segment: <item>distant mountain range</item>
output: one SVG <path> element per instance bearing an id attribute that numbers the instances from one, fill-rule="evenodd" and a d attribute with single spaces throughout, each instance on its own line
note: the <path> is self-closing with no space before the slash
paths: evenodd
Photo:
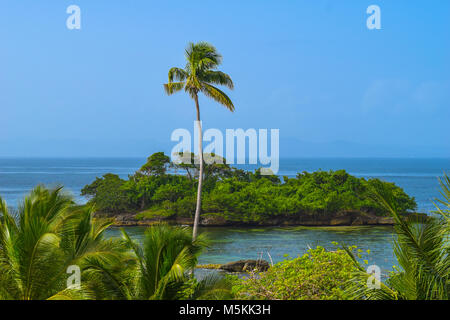
<path id="1" fill-rule="evenodd" d="M 176 144 L 175 142 L 165 143 L 151 139 L 145 140 L 128 140 L 102 141 L 94 139 L 90 140 L 32 140 L 21 139 L 16 141 L 0 141 L 0 157 L 145 157 L 157 151 L 163 151 L 169 154 L 171 150 Z M 365 144 L 346 141 L 318 142 L 303 141 L 295 138 L 280 138 L 280 158 L 303 157 L 419 157 L 423 158 L 432 157 L 450 157 L 450 146 L 440 146 L 385 145 Z"/>
<path id="2" fill-rule="evenodd" d="M 417 146 L 364 144 L 346 141 L 339 141 L 316 143 L 298 140 L 294 138 L 288 138 L 280 141 L 280 156 L 293 157 L 450 157 L 450 146 Z"/>

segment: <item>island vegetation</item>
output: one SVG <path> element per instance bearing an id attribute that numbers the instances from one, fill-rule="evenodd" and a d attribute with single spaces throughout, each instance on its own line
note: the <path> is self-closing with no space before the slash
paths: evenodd
<path id="1" fill-rule="evenodd" d="M 147 229 L 141 242 L 135 242 L 122 228 L 122 238 L 105 238 L 105 231 L 112 225 L 112 220 L 96 217 L 91 205 L 80 206 L 60 188 L 52 189 L 38 186 L 12 211 L 0 197 L 0 299 L 28 300 L 57 299 L 228 299 L 337 299 L 449 300 L 450 287 L 449 228 L 450 222 L 450 179 L 446 177 L 442 184 L 444 198 L 438 207 L 436 218 L 425 221 L 406 221 L 399 211 L 401 204 L 397 201 L 392 188 L 385 184 L 378 184 L 368 187 L 371 197 L 385 207 L 395 221 L 394 251 L 398 264 L 383 281 L 372 276 L 361 263 L 361 251 L 355 247 L 342 244 L 332 251 L 318 247 L 297 258 L 289 258 L 270 267 L 265 271 L 249 270 L 250 275 L 242 279 L 232 276 L 223 277 L 215 274 L 197 280 L 193 275 L 199 256 L 209 242 L 203 232 L 194 241 L 190 228 L 164 224 L 155 224 Z M 71 281 L 71 270 L 79 270 L 79 281 Z"/>
<path id="2" fill-rule="evenodd" d="M 125 230 L 122 231 L 122 238 L 112 239 L 105 238 L 105 230 L 112 224 L 112 220 L 95 218 L 91 207 L 77 205 L 71 196 L 63 192 L 62 188 L 48 189 L 39 185 L 21 202 L 18 210 L 11 211 L 0 197 L 0 300 L 26 300 L 111 299 L 128 300 L 169 299 L 223 298 L 227 297 L 227 287 L 220 278 L 210 276 L 199 282 L 188 276 L 188 271 L 193 269 L 197 263 L 197 258 L 206 245 L 205 238 L 201 236 L 193 240 L 189 229 L 185 227 L 172 227 L 161 225 L 148 228 L 141 244 L 131 240 Z M 78 274 L 78 281 L 70 278 Z"/>
<path id="3" fill-rule="evenodd" d="M 352 278 L 352 273 L 356 271 L 351 259 L 343 249 L 338 249 L 334 251 L 328 251 L 322 247 L 318 247 L 307 251 L 304 255 L 294 258 L 288 257 L 262 273 L 251 273 L 250 276 L 240 279 L 236 276 L 230 274 L 229 278 L 233 284 L 233 295 L 239 299 L 248 300 L 341 300 L 346 299 L 345 286 Z M 357 248 L 351 247 L 351 251 Z"/>
<path id="4" fill-rule="evenodd" d="M 328 224 L 333 220 L 338 224 L 365 223 L 377 224 L 377 218 L 387 216 L 389 212 L 370 196 L 369 189 L 374 186 L 382 185 L 392 191 L 400 215 L 416 210 L 415 198 L 409 196 L 399 187 L 394 184 L 376 179 L 355 178 L 344 170 L 332 171 L 303 172 L 292 178 L 285 177 L 281 179 L 275 175 L 262 175 L 260 169 L 251 172 L 231 167 L 224 160 L 217 163 L 205 164 L 201 220 L 203 224 L 215 225 L 276 224 L 305 224 L 309 223 Z M 125 180 L 112 173 L 104 175 L 82 189 L 82 195 L 89 197 L 89 203 L 95 206 L 99 214 L 114 217 L 127 217 L 129 223 L 141 221 L 148 222 L 164 220 L 191 224 L 196 206 L 196 190 L 198 182 L 199 165 L 193 161 L 189 164 L 173 162 L 161 151 L 150 156 L 145 164 L 136 172 Z M 210 154 L 204 157 L 218 157 Z"/>
<path id="5" fill-rule="evenodd" d="M 395 221 L 394 227 L 395 235 L 393 246 L 398 265 L 394 266 L 384 279 L 375 277 L 368 269 L 368 260 L 362 255 L 370 255 L 370 250 L 364 252 L 356 247 L 343 244 L 334 251 L 328 251 L 321 247 L 311 249 L 301 257 L 287 259 L 278 263 L 263 273 L 255 273 L 243 279 L 231 275 L 234 296 L 243 299 L 270 300 L 274 299 L 293 300 L 342 300 L 450 300 L 450 179 L 446 174 L 441 182 L 443 200 L 438 200 L 436 218 L 425 221 L 408 221 L 399 214 L 399 209 L 392 190 L 383 185 L 372 186 L 370 191 L 373 198 L 386 208 Z"/>

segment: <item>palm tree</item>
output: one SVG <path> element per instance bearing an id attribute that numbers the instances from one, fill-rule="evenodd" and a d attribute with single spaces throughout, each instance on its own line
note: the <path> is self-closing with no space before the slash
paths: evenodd
<path id="1" fill-rule="evenodd" d="M 394 253 L 398 261 L 400 268 L 390 272 L 389 278 L 383 283 L 373 278 L 369 279 L 370 275 L 366 273 L 364 269 L 356 260 L 350 250 L 346 249 L 348 254 L 352 257 L 357 267 L 353 278 L 348 285 L 346 291 L 350 299 L 397 300 L 448 300 L 450 296 L 450 264 L 449 229 L 450 221 L 449 217 L 450 201 L 450 179 L 445 175 L 445 180 L 441 182 L 444 196 L 446 200 L 439 202 L 445 205 L 446 209 L 438 208 L 439 217 L 428 219 L 424 221 L 406 222 L 397 209 L 392 192 L 381 185 L 375 185 L 372 191 L 374 196 L 392 215 L 395 221 L 395 231 L 397 238 L 394 242 Z M 379 283 L 379 289 L 370 288 L 367 281 Z"/>
<path id="2" fill-rule="evenodd" d="M 75 206 L 72 197 L 62 192 L 62 188 L 47 189 L 39 185 L 24 199 L 15 213 L 11 212 L 4 201 L 0 197 L 0 299 L 17 299 L 22 300 L 41 299 L 73 299 L 92 298 L 93 294 L 89 289 L 89 281 L 83 281 L 81 289 L 67 288 L 68 266 L 77 265 L 81 270 L 81 276 L 84 280 L 84 273 L 92 262 L 98 260 L 111 263 L 120 258 L 120 248 L 117 241 L 103 239 L 103 232 L 112 223 L 109 221 L 93 219 L 93 210 L 90 206 L 82 207 Z"/>
<path id="3" fill-rule="evenodd" d="M 225 279 L 214 276 L 207 277 L 200 282 L 196 282 L 188 276 L 188 272 L 196 267 L 198 254 L 205 248 L 206 243 L 203 235 L 193 241 L 189 229 L 185 227 L 172 227 L 165 224 L 158 224 L 150 227 L 146 230 L 142 244 L 133 241 L 126 232 L 122 229 L 123 240 L 130 249 L 136 262 L 125 267 L 123 264 L 110 264 L 99 262 L 95 270 L 97 274 L 97 285 L 101 284 L 102 290 L 108 292 L 109 299 L 146 300 L 159 300 L 219 298 L 229 297 L 231 288 L 229 283 Z"/>
<path id="4" fill-rule="evenodd" d="M 184 69 L 175 67 L 170 69 L 168 75 L 168 83 L 163 85 L 167 94 L 171 95 L 184 89 L 195 102 L 197 117 L 197 123 L 199 135 L 199 159 L 200 165 L 198 183 L 197 201 L 193 229 L 193 241 L 197 236 L 197 231 L 201 209 L 201 200 L 203 173 L 203 158 L 202 135 L 202 129 L 200 119 L 200 110 L 198 96 L 199 92 L 223 105 L 232 112 L 234 111 L 234 106 L 230 98 L 223 92 L 214 85 L 223 85 L 231 89 L 235 88 L 230 76 L 220 71 L 216 70 L 222 61 L 222 57 L 217 51 L 215 47 L 206 42 L 200 42 L 198 43 L 189 43 L 185 51 L 185 56 L 187 61 Z"/>
<path id="5" fill-rule="evenodd" d="M 122 229 L 123 236 L 135 255 L 138 262 L 135 277 L 136 281 L 134 286 L 135 290 L 134 299 L 176 299 L 185 282 L 185 272 L 194 268 L 196 265 L 198 255 L 204 246 L 204 238 L 200 237 L 194 241 L 186 228 L 180 227 L 176 227 L 172 228 L 167 225 L 159 225 L 147 228 L 143 242 L 143 246 L 138 245 L 131 240 L 126 232 Z"/>

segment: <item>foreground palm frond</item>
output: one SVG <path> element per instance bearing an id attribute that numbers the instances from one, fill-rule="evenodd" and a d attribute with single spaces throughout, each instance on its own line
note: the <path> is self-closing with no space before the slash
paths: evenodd
<path id="1" fill-rule="evenodd" d="M 111 260 L 89 259 L 89 265 L 86 265 L 85 277 L 89 278 L 91 283 L 96 285 L 90 288 L 98 298 L 129 300 L 149 300 L 200 299 L 227 298 L 231 297 L 231 284 L 224 278 L 215 275 L 207 277 L 199 282 L 188 275 L 197 263 L 197 257 L 206 246 L 207 242 L 204 235 L 200 235 L 194 242 L 189 229 L 185 227 L 172 227 L 165 224 L 157 224 L 147 229 L 141 243 L 132 240 L 123 228 L 122 231 L 123 239 L 122 246 L 130 250 L 120 255 L 121 259 Z"/>
<path id="2" fill-rule="evenodd" d="M 206 245 L 206 239 L 202 234 L 194 242 L 188 228 L 163 225 L 156 225 L 147 229 L 142 246 L 132 240 L 123 229 L 123 239 L 104 239 L 104 233 L 113 221 L 94 218 L 94 209 L 89 206 L 75 206 L 72 197 L 62 192 L 62 188 L 48 189 L 38 185 L 23 201 L 16 212 L 11 213 L 4 201 L 0 197 L 0 299 L 28 300 L 35 299 L 65 300 L 80 299 L 171 299 L 225 296 L 227 286 L 223 280 L 218 278 L 208 278 L 198 282 L 187 275 L 188 271 L 194 269 L 197 263 L 197 257 Z M 80 271 L 81 283 L 74 286 L 70 284 L 68 270 L 74 267 Z"/>
<path id="3" fill-rule="evenodd" d="M 213 273 L 208 275 L 194 286 L 191 294 L 186 298 L 193 300 L 224 300 L 233 298 L 232 289 L 232 283 L 227 278 L 217 274 Z"/>
<path id="4" fill-rule="evenodd" d="M 439 179 L 439 180 L 441 187 L 441 194 L 443 198 L 443 200 L 437 199 L 437 204 L 435 201 L 435 205 L 437 209 L 436 213 L 441 215 L 445 221 L 445 226 L 446 226 L 445 230 L 444 230 L 447 236 L 447 240 L 450 235 L 450 177 L 445 173 L 444 172 L 444 177 Z M 448 241 L 447 244 L 449 244 Z"/>
<path id="5" fill-rule="evenodd" d="M 130 239 L 127 233 L 122 229 L 123 236 L 129 248 L 133 251 L 138 263 L 135 272 L 134 281 L 127 291 L 131 293 L 133 298 L 138 299 L 174 299 L 179 298 L 180 293 L 187 280 L 187 272 L 195 267 L 197 263 L 197 257 L 206 245 L 205 238 L 201 235 L 193 242 L 189 229 L 185 227 L 171 227 L 165 224 L 161 224 L 150 227 L 146 230 L 142 245 L 140 245 Z"/>
<path id="6" fill-rule="evenodd" d="M 394 219 L 396 238 L 394 242 L 394 253 L 397 258 L 400 269 L 391 272 L 385 284 L 380 283 L 380 289 L 373 289 L 367 285 L 367 281 L 371 275 L 367 274 L 352 255 L 352 257 L 358 266 L 358 270 L 355 274 L 346 291 L 351 299 L 393 299 L 422 300 L 449 299 L 450 287 L 450 262 L 448 242 L 448 216 L 443 215 L 436 218 L 427 219 L 427 221 L 407 221 L 398 213 L 392 192 L 379 184 L 375 184 L 372 191 L 373 195 L 391 214 Z"/>
<path id="7" fill-rule="evenodd" d="M 119 250 L 116 242 L 103 239 L 103 233 L 111 222 L 94 219 L 92 207 L 76 207 L 71 196 L 63 192 L 61 187 L 50 189 L 38 185 L 20 204 L 16 213 L 11 213 L 4 201 L 0 200 L 0 299 L 21 299 L 25 300 L 38 299 L 71 299 L 94 298 L 93 293 L 89 288 L 89 278 L 84 279 L 85 283 L 78 289 L 68 287 L 68 266 L 79 266 L 83 278 L 83 273 L 88 272 L 92 260 L 110 261 L 118 258 L 123 250 Z"/>

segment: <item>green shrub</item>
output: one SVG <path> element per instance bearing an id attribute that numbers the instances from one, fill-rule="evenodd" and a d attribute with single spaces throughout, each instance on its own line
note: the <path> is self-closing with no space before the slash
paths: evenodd
<path id="1" fill-rule="evenodd" d="M 273 299 L 292 300 L 339 300 L 344 299 L 343 284 L 350 279 L 355 267 L 351 259 L 344 250 L 328 251 L 319 246 L 315 249 L 310 249 L 307 253 L 300 257 L 292 259 L 288 259 L 278 263 L 263 273 L 253 274 L 249 278 L 241 279 L 234 278 L 233 292 L 238 299 L 275 300 Z"/>
<path id="2" fill-rule="evenodd" d="M 126 181 L 122 179 L 117 175 L 108 173 L 101 178 L 97 178 L 91 185 L 86 186 L 81 190 L 81 194 L 85 196 L 91 197 L 91 202 L 95 204 L 97 208 L 104 212 L 117 213 L 125 211 L 133 207 L 129 201 L 126 192 L 122 188 Z"/>

